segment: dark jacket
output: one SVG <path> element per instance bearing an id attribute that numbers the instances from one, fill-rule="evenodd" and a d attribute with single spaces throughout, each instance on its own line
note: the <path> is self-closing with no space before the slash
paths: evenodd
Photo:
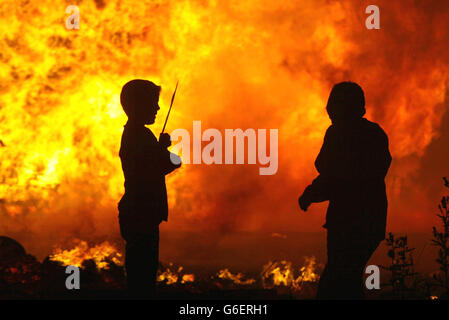
<path id="1" fill-rule="evenodd" d="M 165 175 L 171 172 L 180 166 L 172 163 L 170 159 L 170 152 L 166 149 L 161 147 L 153 133 L 146 127 L 133 124 L 129 122 L 124 127 L 119 155 L 120 156 L 125 179 L 125 192 L 118 205 L 121 228 L 125 228 L 132 231 L 138 231 L 153 230 L 162 220 L 167 221 L 168 217 L 168 213 L 167 194 L 165 180 Z"/>
<path id="2" fill-rule="evenodd" d="M 341 127 L 332 124 L 326 132 L 323 144 L 315 163 L 319 175 L 306 189 L 304 195 L 314 202 L 330 201 L 326 217 L 325 229 L 347 232 L 360 232 L 365 235 L 381 240 L 385 238 L 387 207 L 386 189 L 384 180 L 391 162 L 391 157 L 388 147 L 388 140 L 387 136 L 380 126 L 363 118 Z"/>

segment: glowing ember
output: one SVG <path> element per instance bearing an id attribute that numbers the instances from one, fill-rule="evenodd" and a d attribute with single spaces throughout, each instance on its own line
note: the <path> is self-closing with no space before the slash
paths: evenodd
<path id="1" fill-rule="evenodd" d="M 195 279 L 194 274 L 184 274 L 182 277 L 181 283 L 183 283 L 194 282 Z"/>
<path id="2" fill-rule="evenodd" d="M 304 266 L 299 269 L 298 275 L 295 279 L 295 273 L 291 262 L 285 260 L 278 262 L 270 262 L 264 266 L 261 274 L 263 286 L 266 288 L 272 288 L 278 286 L 290 287 L 296 290 L 300 290 L 303 283 L 309 282 L 312 283 L 319 280 L 319 275 L 315 272 L 316 264 L 315 257 L 305 257 L 306 262 Z"/>
<path id="3" fill-rule="evenodd" d="M 183 284 L 194 281 L 195 277 L 193 274 L 182 274 L 183 268 L 182 266 L 178 267 L 179 268 L 174 267 L 173 263 L 169 263 L 169 266 L 163 271 L 160 270 L 156 280 L 159 282 L 164 282 L 168 285 L 179 283 Z"/>
<path id="4" fill-rule="evenodd" d="M 315 282 L 319 280 L 319 276 L 316 272 L 315 274 L 316 266 L 316 261 L 315 257 L 311 256 L 313 257 L 305 257 L 305 264 L 304 266 L 300 268 L 299 273 L 300 273 L 298 277 L 296 278 L 295 282 L 299 284 L 303 282 Z"/>
<path id="5" fill-rule="evenodd" d="M 241 273 L 233 274 L 226 268 L 227 269 L 221 270 L 219 271 L 217 275 L 220 279 L 227 279 L 232 281 L 236 284 L 241 285 L 248 285 L 253 284 L 257 281 L 253 279 L 251 279 L 243 280 L 245 276 Z"/>
<path id="6" fill-rule="evenodd" d="M 262 273 L 262 279 L 265 287 L 279 286 L 281 285 L 288 286 L 293 283 L 293 276 L 292 271 L 291 262 L 284 261 L 276 262 L 270 262 L 264 266 L 264 270 Z"/>
<path id="7" fill-rule="evenodd" d="M 272 233 L 271 236 L 272 237 L 276 238 L 287 239 L 287 235 L 278 233 L 274 232 L 276 233 Z"/>
<path id="8" fill-rule="evenodd" d="M 79 267 L 82 266 L 83 261 L 90 259 L 94 260 L 96 264 L 99 269 L 108 269 L 108 264 L 107 260 L 111 261 L 118 265 L 122 265 L 122 255 L 116 251 L 118 250 L 106 241 L 100 244 L 95 245 L 94 247 L 90 247 L 86 241 L 76 240 L 78 244 L 75 248 L 71 249 L 64 250 L 60 249 L 56 249 L 50 257 L 51 260 L 60 262 L 64 265 L 75 265 Z"/>

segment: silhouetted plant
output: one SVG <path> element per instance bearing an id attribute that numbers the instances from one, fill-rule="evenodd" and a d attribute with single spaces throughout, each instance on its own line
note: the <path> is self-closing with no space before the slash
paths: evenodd
<path id="1" fill-rule="evenodd" d="M 434 225 L 433 230 L 433 234 L 432 245 L 439 248 L 438 253 L 438 257 L 436 260 L 440 267 L 440 273 L 434 274 L 434 278 L 437 282 L 439 286 L 443 287 L 447 293 L 449 290 L 449 242 L 448 244 L 449 236 L 449 196 L 443 196 L 439 205 L 438 206 L 440 213 L 436 215 L 442 220 L 443 229 L 440 233 Z M 449 181 L 444 177 L 443 179 L 446 187 L 449 187 Z"/>
<path id="2" fill-rule="evenodd" d="M 414 291 L 415 283 L 412 278 L 417 274 L 414 270 L 414 262 L 412 253 L 415 248 L 409 248 L 407 242 L 407 236 L 396 237 L 391 232 L 386 239 L 387 246 L 389 246 L 388 255 L 391 259 L 391 265 L 388 267 L 380 266 L 384 269 L 392 273 L 388 284 L 392 286 L 394 296 L 401 299 L 405 298 L 407 292 Z"/>

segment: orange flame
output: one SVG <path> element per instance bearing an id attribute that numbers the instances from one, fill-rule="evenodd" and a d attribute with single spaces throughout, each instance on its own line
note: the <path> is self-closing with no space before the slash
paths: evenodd
<path id="1" fill-rule="evenodd" d="M 242 280 L 246 277 L 241 273 L 233 274 L 226 268 L 227 269 L 220 270 L 217 274 L 218 278 L 223 279 L 231 280 L 232 281 L 236 284 L 241 285 L 250 285 L 255 283 L 257 281 L 254 279 L 250 279 Z"/>
<path id="2" fill-rule="evenodd" d="M 181 274 L 184 268 L 181 266 L 176 269 L 173 264 L 174 263 L 169 263 L 169 265 L 164 271 L 160 271 L 158 275 L 157 280 L 159 282 L 164 282 L 168 285 L 170 285 L 178 283 L 185 284 L 185 283 L 194 282 L 195 278 L 194 274 Z"/>
<path id="3" fill-rule="evenodd" d="M 99 269 L 108 269 L 108 264 L 107 260 L 112 260 L 115 264 L 122 265 L 122 255 L 116 251 L 118 250 L 106 241 L 100 244 L 90 247 L 86 241 L 78 240 L 74 240 L 78 244 L 72 249 L 63 250 L 59 248 L 54 251 L 50 256 L 50 260 L 62 262 L 61 263 L 66 266 L 69 265 L 73 265 L 81 267 L 84 260 L 93 259 Z"/>
<path id="4" fill-rule="evenodd" d="M 305 257 L 305 265 L 299 269 L 297 277 L 295 279 L 295 272 L 291 262 L 283 260 L 278 262 L 273 262 L 271 261 L 264 266 L 261 274 L 263 286 L 266 288 L 272 288 L 278 286 L 290 287 L 296 290 L 300 290 L 302 288 L 302 284 L 307 282 L 311 283 L 319 281 L 319 276 L 316 272 L 316 262 L 315 257 Z"/>

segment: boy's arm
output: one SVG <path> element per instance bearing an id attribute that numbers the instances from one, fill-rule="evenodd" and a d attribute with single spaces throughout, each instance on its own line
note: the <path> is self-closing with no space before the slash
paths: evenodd
<path id="1" fill-rule="evenodd" d="M 181 166 L 181 158 L 177 155 L 171 152 L 170 152 L 166 149 L 162 149 L 162 162 L 161 160 L 162 167 L 162 171 L 163 171 L 165 175 L 170 173 Z"/>
<path id="2" fill-rule="evenodd" d="M 161 162 L 162 170 L 165 175 L 170 173 L 181 166 L 181 158 L 177 155 L 167 150 L 167 149 L 171 144 L 170 136 L 165 133 L 161 134 L 161 135 L 159 139 L 159 146 L 161 149 Z"/>

